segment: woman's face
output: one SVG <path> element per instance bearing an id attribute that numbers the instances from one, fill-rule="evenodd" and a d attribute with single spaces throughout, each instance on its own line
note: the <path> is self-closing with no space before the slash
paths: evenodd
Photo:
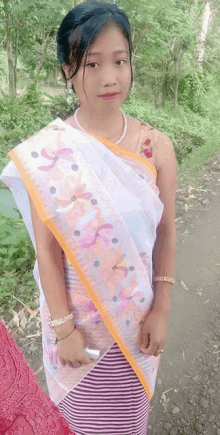
<path id="1" fill-rule="evenodd" d="M 89 107 L 96 112 L 99 112 L 118 109 L 127 97 L 130 88 L 131 80 L 131 71 L 128 42 L 117 26 L 112 26 L 101 33 L 94 42 L 90 48 L 85 66 L 85 74 L 83 80 L 84 64 L 84 58 L 77 74 L 73 77 L 72 81 L 79 99 L 81 107 Z M 116 94 L 115 97 L 111 95 Z M 110 94 L 108 97 L 106 94 Z"/>

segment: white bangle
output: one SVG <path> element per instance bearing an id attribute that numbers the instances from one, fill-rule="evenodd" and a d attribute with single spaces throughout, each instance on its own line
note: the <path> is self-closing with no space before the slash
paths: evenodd
<path id="1" fill-rule="evenodd" d="M 165 281 L 170 283 L 175 284 L 175 279 L 171 278 L 172 277 L 162 276 L 159 276 L 155 277 L 153 281 L 155 282 L 158 281 Z"/>
<path id="2" fill-rule="evenodd" d="M 70 314 L 63 318 L 58 319 L 54 320 L 52 320 L 50 316 L 49 321 L 49 325 L 52 329 L 55 326 L 57 326 L 66 322 L 71 319 L 73 319 L 73 313 L 70 313 Z"/>

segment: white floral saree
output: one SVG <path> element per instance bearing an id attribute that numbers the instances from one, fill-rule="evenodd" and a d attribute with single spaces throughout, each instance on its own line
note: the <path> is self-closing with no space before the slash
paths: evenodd
<path id="1" fill-rule="evenodd" d="M 77 130 L 57 119 L 42 130 L 8 153 L 12 160 L 4 169 L 0 178 L 11 191 L 23 217 L 34 246 L 36 247 L 30 212 L 28 192 L 32 199 L 40 218 L 55 236 L 63 250 L 65 260 L 76 271 L 78 278 L 78 285 L 68 293 L 69 308 L 74 314 L 74 321 L 85 336 L 85 346 L 101 350 L 98 361 L 76 369 L 61 366 L 56 353 L 55 334 L 48 324 L 50 314 L 45 299 L 40 281 L 37 260 L 34 269 L 34 277 L 40 290 L 40 307 L 42 323 L 42 337 L 45 371 L 51 399 L 58 404 L 63 398 L 100 360 L 116 341 L 141 382 L 150 400 L 153 394 L 159 361 L 159 357 L 149 356 L 141 352 L 137 341 L 141 324 L 151 308 L 154 296 L 152 282 L 153 278 L 152 253 L 156 237 L 156 231 L 162 217 L 163 207 L 156 184 L 156 168 L 144 158 L 104 139 L 95 137 Z"/>

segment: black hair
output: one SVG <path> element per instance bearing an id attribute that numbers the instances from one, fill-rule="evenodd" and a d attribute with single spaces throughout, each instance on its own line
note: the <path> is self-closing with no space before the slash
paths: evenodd
<path id="1" fill-rule="evenodd" d="M 113 23 L 119 27 L 128 42 L 129 48 L 131 71 L 131 86 L 133 82 L 132 59 L 132 50 L 133 50 L 131 33 L 129 21 L 124 11 L 115 4 L 110 4 L 106 2 L 101 2 L 94 0 L 88 0 L 73 8 L 66 16 L 63 20 L 57 34 L 57 57 L 61 64 L 65 63 L 70 66 L 76 61 L 76 65 L 74 71 L 67 80 L 73 78 L 77 73 L 80 67 L 83 58 L 85 54 L 87 55 L 89 49 L 96 38 L 104 28 Z M 61 70 L 65 79 L 66 79 L 63 69 Z"/>

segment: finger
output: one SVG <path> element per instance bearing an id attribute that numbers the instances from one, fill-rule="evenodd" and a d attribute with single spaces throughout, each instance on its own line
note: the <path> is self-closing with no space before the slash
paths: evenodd
<path id="1" fill-rule="evenodd" d="M 148 348 L 143 349 L 143 352 L 148 355 L 154 355 L 158 347 L 158 343 L 154 342 L 152 342 Z"/>
<path id="2" fill-rule="evenodd" d="M 156 352 L 152 355 L 155 357 L 157 357 L 161 356 L 161 353 L 157 351 L 155 351 Z"/>
<path id="3" fill-rule="evenodd" d="M 77 369 L 81 367 L 82 367 L 83 364 L 81 362 L 81 365 L 79 361 L 80 361 L 82 360 L 76 361 L 76 360 L 71 363 L 71 365 L 72 363 L 71 368 Z"/>
<path id="4" fill-rule="evenodd" d="M 144 349 L 149 347 L 150 345 L 151 340 L 150 333 L 146 333 L 144 334 L 142 333 L 141 341 L 141 345 L 140 347 L 144 348 Z"/>
<path id="5" fill-rule="evenodd" d="M 165 343 L 157 347 L 156 352 L 155 350 L 154 356 L 156 357 L 162 354 L 164 352 L 160 352 L 164 350 L 165 344 Z"/>
<path id="6" fill-rule="evenodd" d="M 59 358 L 60 362 L 62 366 L 65 366 L 66 364 L 65 360 L 64 360 L 61 358 Z"/>
<path id="7" fill-rule="evenodd" d="M 84 353 L 82 358 L 79 360 L 83 363 L 82 364 L 86 365 L 92 363 L 90 362 L 94 362 Z"/>

